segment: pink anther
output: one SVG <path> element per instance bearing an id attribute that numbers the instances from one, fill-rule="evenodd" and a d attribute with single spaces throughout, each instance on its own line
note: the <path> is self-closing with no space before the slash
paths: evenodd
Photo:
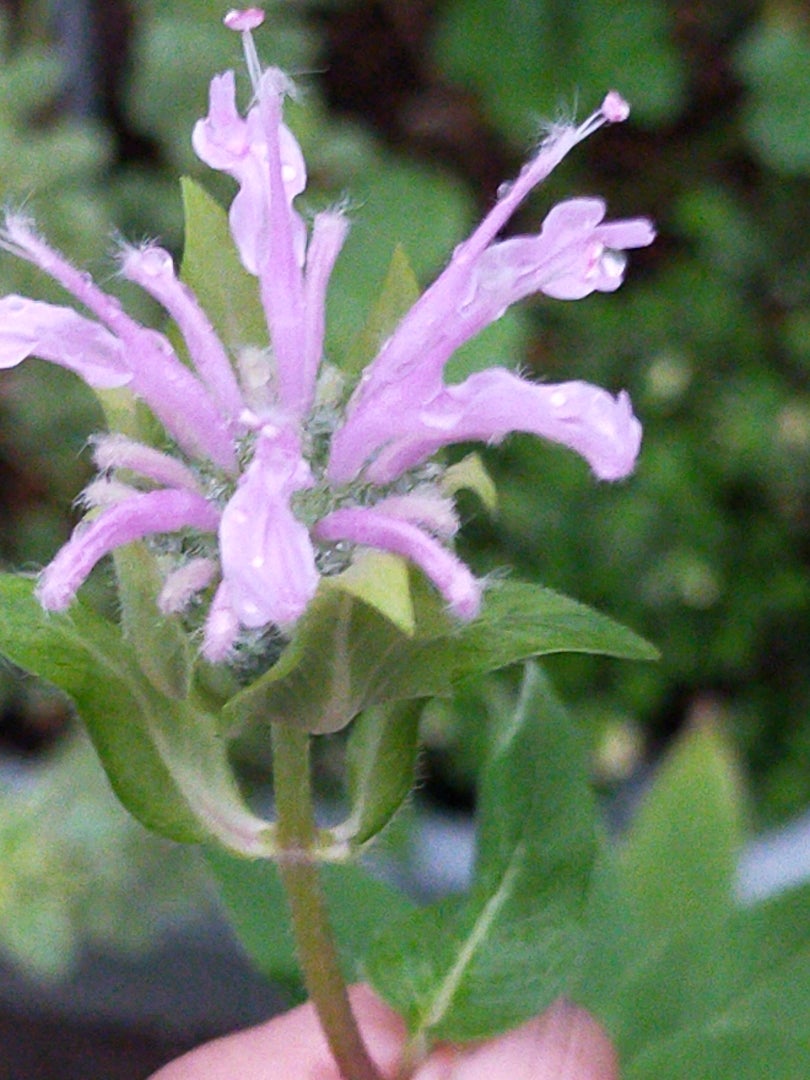
<path id="1" fill-rule="evenodd" d="M 244 9 L 233 9 L 227 13 L 223 20 L 225 26 L 230 29 L 241 32 L 250 31 L 261 25 L 265 17 L 265 11 L 260 8 L 255 7 Z"/>

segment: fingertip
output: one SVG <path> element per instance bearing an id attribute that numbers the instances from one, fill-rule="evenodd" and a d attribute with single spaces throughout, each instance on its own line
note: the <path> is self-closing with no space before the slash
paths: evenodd
<path id="1" fill-rule="evenodd" d="M 561 998 L 540 1016 L 519 1028 L 460 1055 L 452 1069 L 444 1075 L 437 1074 L 435 1080 L 618 1080 L 618 1059 L 612 1043 L 602 1026 L 584 1009 Z M 429 1076 L 419 1080 L 434 1080 Z"/>
<path id="2" fill-rule="evenodd" d="M 341 1080 L 332 1058 L 313 1006 L 307 1003 L 254 1027 L 214 1040 L 176 1060 L 152 1076 L 150 1080 L 250 1080 L 291 1080 L 298 1077 L 315 1077 L 319 1080 Z M 385 1076 L 395 1076 L 405 1036 L 405 1026 L 401 1018 L 366 985 L 358 984 L 349 988 L 350 1002 L 370 1057 Z"/>

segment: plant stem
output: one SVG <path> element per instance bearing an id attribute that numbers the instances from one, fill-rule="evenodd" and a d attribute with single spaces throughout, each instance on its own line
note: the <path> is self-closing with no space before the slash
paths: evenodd
<path id="1" fill-rule="evenodd" d="M 317 834 L 313 812 L 308 733 L 289 726 L 273 723 L 273 753 L 279 869 L 290 909 L 299 962 L 308 994 L 315 1008 L 335 1061 L 344 1080 L 382 1080 L 364 1045 L 351 1009 L 320 884 L 314 849 Z"/>

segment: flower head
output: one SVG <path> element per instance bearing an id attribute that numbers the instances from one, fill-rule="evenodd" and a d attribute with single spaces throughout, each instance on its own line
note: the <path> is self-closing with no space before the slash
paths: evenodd
<path id="1" fill-rule="evenodd" d="M 181 361 L 167 336 L 139 324 L 111 297 L 46 243 L 24 217 L 9 214 L 0 235 L 0 246 L 33 264 L 61 284 L 86 312 L 16 296 L 0 298 L 0 367 L 12 367 L 32 354 L 70 369 L 95 388 L 124 388 L 145 401 L 166 431 L 166 445 L 160 449 L 117 434 L 102 436 L 95 443 L 95 461 L 103 476 L 84 493 L 91 511 L 40 577 L 39 598 L 47 609 L 65 609 L 97 561 L 120 546 L 145 537 L 192 536 L 193 543 L 172 545 L 176 556 L 158 601 L 164 612 L 180 611 L 208 588 L 213 590 L 204 630 L 203 651 L 212 660 L 226 659 L 243 631 L 293 627 L 315 594 L 321 574 L 346 565 L 357 548 L 373 547 L 403 556 L 424 571 L 458 619 L 476 616 L 482 587 L 450 547 L 457 524 L 452 502 L 440 486 L 441 470 L 425 464 L 443 446 L 467 440 L 498 441 L 512 431 L 533 432 L 582 454 L 598 477 L 613 480 L 626 476 L 634 466 L 642 433 L 628 398 L 579 381 L 540 385 L 496 366 L 452 386 L 444 382 L 443 369 L 455 350 L 523 297 L 539 292 L 557 299 L 579 299 L 594 291 L 614 291 L 622 282 L 626 249 L 648 245 L 655 234 L 647 219 L 606 222 L 603 200 L 579 197 L 553 207 L 537 234 L 498 240 L 499 233 L 524 198 L 577 143 L 605 124 L 625 120 L 628 106 L 614 91 L 582 125 L 556 125 L 470 237 L 457 247 L 448 265 L 403 318 L 370 364 L 324 443 L 319 393 L 327 286 L 349 223 L 338 209 L 318 213 L 309 229 L 294 204 L 307 185 L 306 167 L 298 142 L 283 121 L 283 104 L 293 85 L 279 69 L 261 69 L 250 32 L 264 19 L 260 8 L 230 11 L 225 24 L 242 34 L 255 97 L 245 116 L 237 109 L 233 71 L 212 78 L 207 115 L 194 127 L 193 146 L 204 163 L 235 178 L 239 188 L 230 208 L 230 228 L 242 262 L 256 278 L 267 325 L 267 347 L 230 354 L 193 293 L 179 278 L 170 255 L 155 244 L 120 251 L 120 272 L 155 298 L 176 324 L 192 366 Z"/>

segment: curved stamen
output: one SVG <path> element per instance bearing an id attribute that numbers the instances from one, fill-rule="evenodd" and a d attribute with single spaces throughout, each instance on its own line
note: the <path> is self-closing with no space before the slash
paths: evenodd
<path id="1" fill-rule="evenodd" d="M 242 34 L 243 48 L 247 67 L 254 93 L 258 95 L 262 71 L 261 66 L 251 31 L 261 25 L 264 20 L 265 14 L 261 8 L 254 8 L 244 9 L 234 9 L 228 12 L 223 20 L 225 26 Z"/>

